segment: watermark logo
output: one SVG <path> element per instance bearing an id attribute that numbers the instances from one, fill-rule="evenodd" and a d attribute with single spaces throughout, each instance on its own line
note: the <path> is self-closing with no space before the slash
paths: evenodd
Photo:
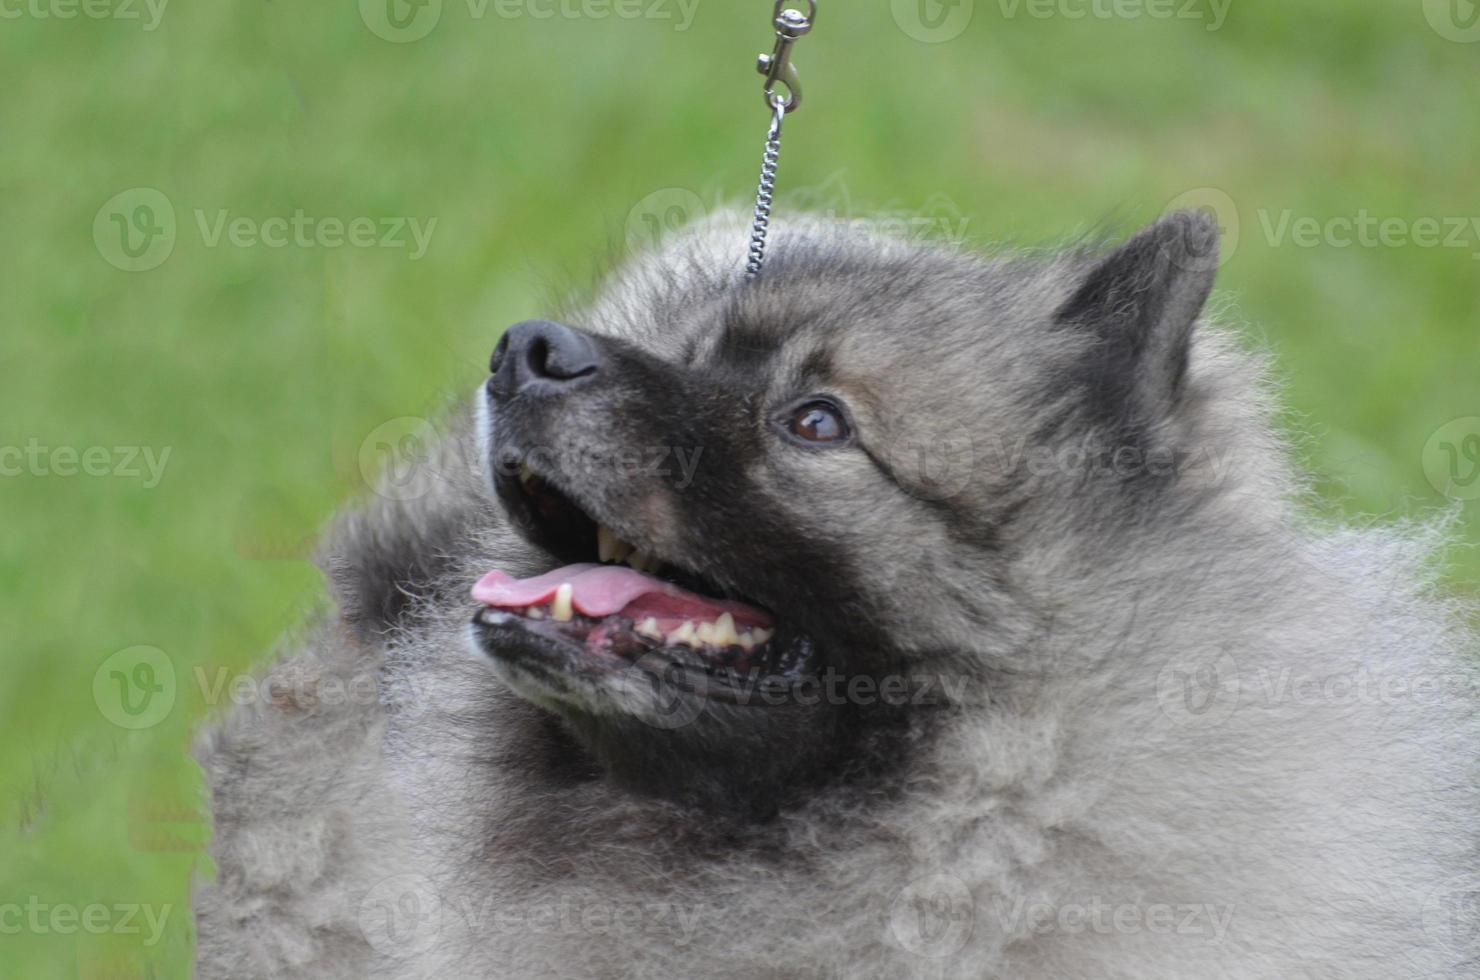
<path id="1" fill-rule="evenodd" d="M 1162 211 L 1166 213 L 1182 210 L 1201 210 L 1216 222 L 1219 231 L 1216 253 L 1207 256 L 1191 255 L 1177 259 L 1187 268 L 1198 272 L 1222 266 L 1231 258 L 1238 247 L 1240 239 L 1240 220 L 1237 206 L 1232 197 L 1219 188 L 1203 187 L 1187 191 L 1170 200 Z"/>
<path id="2" fill-rule="evenodd" d="M 669 235 L 706 216 L 708 208 L 698 194 L 686 188 L 669 187 L 657 190 L 649 194 L 630 209 L 625 223 L 625 241 L 630 252 L 656 248 Z"/>
<path id="3" fill-rule="evenodd" d="M 172 203 L 160 190 L 147 187 L 137 187 L 120 192 L 108 200 L 96 213 L 93 224 L 93 238 L 100 255 L 111 265 L 128 272 L 148 271 L 164 263 L 173 251 L 176 238 L 176 219 Z"/>
<path id="4" fill-rule="evenodd" d="M 1471 416 L 1452 420 L 1434 432 L 1425 445 L 1422 460 L 1423 470 L 1431 486 L 1440 494 L 1451 499 L 1466 501 L 1480 499 L 1480 417 Z"/>
<path id="5" fill-rule="evenodd" d="M 141 644 L 118 651 L 105 660 L 95 673 L 93 681 L 93 695 L 95 703 L 104 717 L 119 727 L 134 730 L 150 728 L 165 720 L 174 706 L 177 690 L 175 669 L 171 658 L 158 648 Z"/>
<path id="6" fill-rule="evenodd" d="M 1428 897 L 1421 912 L 1421 920 L 1425 934 L 1435 943 L 1448 949 L 1472 951 L 1480 937 L 1480 888 L 1472 881 L 1466 883 L 1451 883 L 1438 889 Z"/>
<path id="7" fill-rule="evenodd" d="M 427 419 L 407 416 L 389 420 L 373 429 L 361 443 L 357 458 L 361 478 L 377 495 L 399 501 L 418 499 L 428 493 L 441 478 L 431 465 L 433 448 L 439 439 L 435 428 Z"/>
<path id="8" fill-rule="evenodd" d="M 1189 652 L 1171 658 L 1159 673 L 1156 682 L 1157 701 L 1163 713 L 1178 727 L 1198 727 L 1219 724 L 1237 708 L 1241 686 L 1237 662 L 1228 653 Z"/>
<path id="9" fill-rule="evenodd" d="M 1480 42 L 1480 4 L 1473 0 L 1423 0 L 1424 15 L 1433 30 L 1446 40 L 1461 43 Z"/>
<path id="10" fill-rule="evenodd" d="M 969 940 L 974 924 L 975 909 L 972 894 L 964 881 L 952 874 L 942 873 L 916 879 L 905 887 L 894 901 L 890 914 L 890 930 L 896 941 L 907 951 L 926 958 L 941 959 L 957 953 Z"/>
<path id="11" fill-rule="evenodd" d="M 908 36 L 923 43 L 941 43 L 955 39 L 966 30 L 973 17 L 974 0 L 891 0 L 891 12 L 898 27 Z"/>
<path id="12" fill-rule="evenodd" d="M 621 674 L 621 679 L 630 688 L 627 700 L 640 704 L 639 717 L 651 727 L 668 730 L 683 728 L 695 722 L 706 709 L 708 681 L 704 673 L 686 668 L 654 651 L 643 655 Z"/>
<path id="13" fill-rule="evenodd" d="M 977 462 L 974 445 L 968 433 L 959 428 L 908 427 L 909 420 L 900 419 L 900 436 L 885 443 L 883 454 L 904 491 L 916 499 L 927 501 L 943 501 L 953 499 L 968 489 L 977 474 Z"/>
<path id="14" fill-rule="evenodd" d="M 370 889 L 359 904 L 358 923 L 362 934 L 373 949 L 384 956 L 403 958 L 424 953 L 435 943 L 442 927 L 442 904 L 440 896 L 430 879 L 422 875 L 402 874 L 383 879 Z"/>
<path id="15" fill-rule="evenodd" d="M 361 19 L 372 32 L 383 39 L 395 43 L 408 43 L 425 38 L 437 25 L 442 15 L 442 0 L 358 0 Z"/>

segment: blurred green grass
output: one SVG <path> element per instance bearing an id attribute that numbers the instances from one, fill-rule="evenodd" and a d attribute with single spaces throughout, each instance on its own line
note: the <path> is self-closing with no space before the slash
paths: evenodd
<path id="1" fill-rule="evenodd" d="M 204 836 L 197 776 L 183 754 L 215 678 L 247 669 L 322 599 L 301 543 L 341 501 L 364 489 L 362 446 L 379 425 L 430 414 L 478 378 L 500 327 L 541 312 L 562 289 L 581 288 L 654 208 L 744 200 L 753 186 L 765 120 L 752 58 L 769 44 L 769 2 L 696 2 L 689 25 L 677 0 L 639 5 L 670 17 L 533 16 L 548 4 L 479 7 L 448 0 L 425 38 L 398 44 L 374 32 L 379 3 L 169 5 L 152 31 L 141 20 L 37 17 L 54 0 L 29 0 L 0 22 L 0 262 L 10 283 L 2 317 L 7 380 L 0 446 L 169 448 L 163 477 L 24 475 L 0 479 L 8 530 L 0 539 L 4 741 L 0 741 L 0 904 L 138 903 L 171 910 L 163 938 L 42 923 L 0 933 L 0 976 L 185 976 L 189 961 L 188 880 Z M 1429 436 L 1451 419 L 1480 415 L 1475 235 L 1465 248 L 1277 246 L 1263 228 L 1281 218 L 1471 216 L 1480 133 L 1471 123 L 1477 46 L 1452 42 L 1431 27 L 1418 0 L 1233 0 L 1218 31 L 1204 19 L 1034 17 L 1007 0 L 977 1 L 959 37 L 923 44 L 920 14 L 960 17 L 965 8 L 824 2 L 817 31 L 798 47 L 807 105 L 789 124 L 781 171 L 782 207 L 805 200 L 854 215 L 900 212 L 946 214 L 977 241 L 1046 242 L 1115 220 L 1134 224 L 1190 191 L 1214 189 L 1231 201 L 1239 240 L 1219 279 L 1229 311 L 1274 350 L 1288 383 L 1289 418 L 1334 510 L 1398 518 L 1442 506 L 1422 467 Z M 405 249 L 207 245 L 196 212 L 210 225 L 223 209 L 231 215 L 437 219 L 427 255 L 413 261 Z M 137 732 L 113 724 L 93 696 L 94 675 L 115 650 L 157 646 L 174 665 L 178 696 L 164 721 Z M 93 219 L 115 194 L 144 186 L 162 191 L 176 214 L 175 249 L 157 269 L 128 273 L 109 263 Z M 1480 560 L 1462 550 L 1450 580 L 1470 591 Z M 1468 541 L 1480 539 L 1475 502 L 1463 514 Z"/>

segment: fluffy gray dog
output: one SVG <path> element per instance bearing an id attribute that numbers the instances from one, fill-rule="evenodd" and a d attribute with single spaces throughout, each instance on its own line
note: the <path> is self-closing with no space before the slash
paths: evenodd
<path id="1" fill-rule="evenodd" d="M 764 276 L 742 279 L 743 228 L 730 218 L 709 222 L 636 262 L 584 311 L 510 327 L 495 349 L 489 379 L 412 475 L 337 524 L 322 553 L 337 608 L 270 669 L 263 703 L 239 710 L 203 738 L 200 754 L 214 793 L 216 879 L 198 889 L 199 973 L 204 977 L 940 977 L 1069 980 L 1460 978 L 1477 974 L 1477 732 L 1472 633 L 1430 582 L 1436 531 L 1325 527 L 1300 511 L 1304 488 L 1274 430 L 1266 367 L 1202 317 L 1216 268 L 1217 230 L 1202 214 L 1176 213 L 1115 248 L 981 258 L 807 221 L 778 229 Z"/>

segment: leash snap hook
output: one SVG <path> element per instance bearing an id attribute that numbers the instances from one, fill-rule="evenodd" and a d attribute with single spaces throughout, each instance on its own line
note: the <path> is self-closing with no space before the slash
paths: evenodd
<path id="1" fill-rule="evenodd" d="M 773 109 L 780 108 L 788 114 L 800 105 L 802 91 L 797 69 L 790 59 L 792 45 L 811 30 L 816 17 L 816 0 L 806 0 L 806 13 L 789 5 L 797 0 L 776 0 L 773 21 L 777 36 L 775 48 L 771 54 L 761 54 L 757 61 L 757 71 L 766 77 L 764 93 L 767 106 Z M 778 84 L 784 88 L 785 96 L 777 90 Z"/>

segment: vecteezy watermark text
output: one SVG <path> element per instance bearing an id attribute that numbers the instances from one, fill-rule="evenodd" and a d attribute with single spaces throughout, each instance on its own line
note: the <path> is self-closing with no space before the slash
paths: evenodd
<path id="1" fill-rule="evenodd" d="M 196 208 L 194 215 L 203 242 L 207 248 L 217 247 L 224 239 L 231 247 L 246 248 L 260 244 L 270 248 L 282 248 L 290 245 L 301 248 L 337 248 L 341 247 L 403 249 L 410 247 L 409 260 L 416 261 L 425 255 L 438 220 L 431 216 L 423 223 L 418 217 L 357 217 L 346 220 L 336 217 L 312 217 L 300 208 L 290 216 L 273 216 L 261 219 L 243 215 L 233 215 L 225 208 L 211 213 Z"/>
<path id="2" fill-rule="evenodd" d="M 90 477 L 143 478 L 143 488 L 152 490 L 161 481 L 172 451 L 171 445 L 159 449 L 149 446 L 46 446 L 33 436 L 23 445 L 0 446 L 0 477 L 18 477 L 24 475 L 39 477 L 72 477 L 81 475 Z"/>
<path id="3" fill-rule="evenodd" d="M 0 935 L 15 935 L 23 933 L 69 935 L 83 932 L 94 935 L 144 935 L 143 945 L 150 948 L 159 942 L 172 911 L 170 903 L 157 906 L 146 903 L 108 903 L 95 902 L 80 906 L 68 903 L 50 903 L 42 901 L 39 896 L 31 895 L 23 902 L 0 902 Z"/>
<path id="4" fill-rule="evenodd" d="M 16 20 L 25 19 L 66 21 L 81 18 L 92 20 L 140 21 L 144 32 L 153 32 L 160 24 L 169 0 L 0 0 L 0 20 Z"/>
<path id="5" fill-rule="evenodd" d="M 1288 208 L 1277 213 L 1262 208 L 1258 213 L 1265 237 L 1270 247 L 1279 247 L 1288 242 L 1298 248 L 1401 248 L 1409 246 L 1424 248 L 1467 249 L 1473 259 L 1480 259 L 1480 216 L 1422 216 L 1414 218 L 1395 216 L 1376 217 L 1363 207 L 1354 214 L 1325 217 L 1298 216 Z"/>
<path id="6" fill-rule="evenodd" d="M 194 208 L 194 222 L 203 247 L 331 249 L 346 248 L 400 250 L 413 262 L 427 254 L 437 223 L 437 217 L 393 216 L 314 216 L 300 207 L 290 213 L 260 217 L 237 213 L 227 208 L 210 209 Z M 93 240 L 99 253 L 107 263 L 127 272 L 149 271 L 163 264 L 174 251 L 179 229 L 174 203 L 161 190 L 136 186 L 117 193 L 100 207 L 93 220 Z"/>
<path id="7" fill-rule="evenodd" d="M 996 0 L 1003 18 L 1011 19 L 1023 14 L 1033 19 L 1098 20 L 1196 20 L 1206 22 L 1206 31 L 1218 31 L 1226 21 L 1233 0 Z"/>
<path id="8" fill-rule="evenodd" d="M 998 899 L 993 904 L 998 924 L 1008 933 L 1026 931 L 1035 935 L 1093 933 L 1099 935 L 1130 935 L 1143 934 L 1202 938 L 1221 943 L 1225 937 L 1234 914 L 1234 908 L 1207 903 L 1164 903 L 1110 902 L 1096 895 L 1081 902 L 1032 902 L 1021 898 L 1011 903 Z"/>
<path id="9" fill-rule="evenodd" d="M 558 473 L 567 479 L 576 480 L 612 475 L 627 479 L 643 478 L 668 483 L 676 490 L 685 490 L 692 484 L 704 447 L 653 445 L 641 447 L 611 448 L 566 448 L 550 446 L 536 446 L 517 454 L 502 454 L 494 462 L 494 473 L 512 477 L 526 473 Z"/>
<path id="10" fill-rule="evenodd" d="M 607 902 L 567 894 L 548 902 L 513 902 L 496 895 L 442 897 L 436 883 L 422 874 L 401 874 L 381 880 L 365 894 L 358 907 L 359 928 L 371 946 L 384 955 L 401 958 L 431 948 L 447 920 L 460 921 L 472 933 L 492 931 L 530 936 L 603 936 L 623 934 L 663 937 L 663 941 L 679 947 L 687 946 L 699 930 L 719 927 L 723 911 L 703 905 L 686 905 L 662 901 Z"/>
<path id="11" fill-rule="evenodd" d="M 699 0 L 464 0 L 456 6 L 464 7 L 468 20 L 481 21 L 491 15 L 502 20 L 604 20 L 611 19 L 671 23 L 675 31 L 686 31 L 692 24 Z M 438 26 L 444 12 L 444 0 L 358 0 L 361 19 L 370 31 L 385 40 L 395 43 L 410 43 L 426 37 Z"/>

